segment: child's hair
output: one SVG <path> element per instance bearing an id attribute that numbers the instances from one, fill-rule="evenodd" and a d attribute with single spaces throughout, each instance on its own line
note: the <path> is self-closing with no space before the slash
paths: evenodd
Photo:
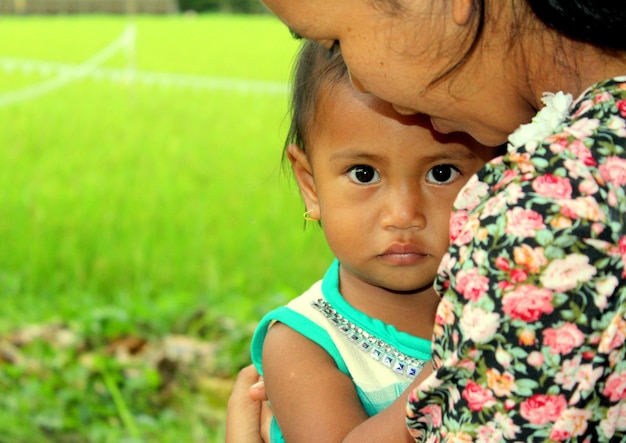
<path id="1" fill-rule="evenodd" d="M 295 144 L 307 152 L 311 126 L 315 118 L 315 114 L 320 102 L 320 91 L 323 86 L 330 87 L 349 80 L 348 71 L 340 52 L 336 50 L 329 50 L 319 44 L 312 41 L 304 41 L 299 51 L 292 74 L 292 90 L 290 102 L 290 125 L 285 144 L 283 155 L 284 160 L 287 146 Z"/>

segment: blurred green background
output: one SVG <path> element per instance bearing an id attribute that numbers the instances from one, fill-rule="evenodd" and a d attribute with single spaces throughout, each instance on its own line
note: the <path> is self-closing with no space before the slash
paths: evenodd
<path id="1" fill-rule="evenodd" d="M 0 16 L 0 256 L 0 442 L 222 442 L 224 408 L 236 371 L 248 362 L 248 345 L 252 330 L 263 313 L 293 297 L 320 278 L 332 258 L 316 226 L 303 230 L 303 205 L 290 175 L 281 166 L 282 140 L 287 129 L 288 80 L 297 46 L 284 26 L 271 15 L 173 13 L 156 15 L 17 14 Z"/>

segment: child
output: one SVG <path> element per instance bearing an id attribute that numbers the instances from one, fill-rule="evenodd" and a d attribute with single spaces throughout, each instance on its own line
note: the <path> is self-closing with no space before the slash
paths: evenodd
<path id="1" fill-rule="evenodd" d="M 372 96 L 355 91 L 350 85 L 348 73 L 338 52 L 332 53 L 314 43 L 305 43 L 296 66 L 291 125 L 285 154 L 290 162 L 306 207 L 305 219 L 319 221 L 336 259 L 323 278 L 297 299 L 263 317 L 253 339 L 252 358 L 263 378 L 275 418 L 271 429 L 272 441 L 317 442 L 341 441 L 362 423 L 391 405 L 410 385 L 428 376 L 432 330 L 439 298 L 432 287 L 439 263 L 449 245 L 449 219 L 453 201 L 466 181 L 495 154 L 495 148 L 486 148 L 459 135 L 445 136 L 435 134 L 423 118 L 399 116 L 386 104 Z M 368 440 L 379 441 L 390 435 L 367 431 Z M 394 415 L 404 436 L 408 437 L 401 412 Z M 400 409 L 407 399 L 403 396 Z"/>

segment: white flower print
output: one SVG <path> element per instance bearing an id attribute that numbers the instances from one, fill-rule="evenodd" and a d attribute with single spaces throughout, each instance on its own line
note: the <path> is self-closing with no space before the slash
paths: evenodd
<path id="1" fill-rule="evenodd" d="M 551 135 L 559 124 L 563 122 L 568 113 L 570 105 L 572 102 L 572 95 L 560 91 L 555 94 L 553 93 L 545 92 L 541 100 L 545 105 L 532 120 L 531 123 L 522 125 L 512 134 L 508 138 L 510 143 L 515 149 L 525 145 L 531 141 L 538 142 Z"/>

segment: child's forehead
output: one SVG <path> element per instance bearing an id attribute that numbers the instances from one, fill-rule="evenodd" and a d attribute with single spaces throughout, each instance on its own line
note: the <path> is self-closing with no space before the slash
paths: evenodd
<path id="1" fill-rule="evenodd" d="M 478 157 L 474 151 L 476 143 L 470 137 L 459 134 L 438 134 L 431 126 L 429 117 L 425 115 L 399 115 L 390 104 L 370 94 L 359 92 L 347 80 L 339 82 L 324 82 L 319 89 L 316 107 L 309 126 L 310 142 L 306 148 L 315 150 L 320 139 L 319 135 L 323 133 L 325 146 L 331 146 L 335 149 L 358 148 L 362 155 L 369 155 L 373 159 L 392 161 L 399 156 L 412 162 L 417 161 L 431 162 L 435 161 L 461 163 L 467 161 L 474 161 Z"/>

